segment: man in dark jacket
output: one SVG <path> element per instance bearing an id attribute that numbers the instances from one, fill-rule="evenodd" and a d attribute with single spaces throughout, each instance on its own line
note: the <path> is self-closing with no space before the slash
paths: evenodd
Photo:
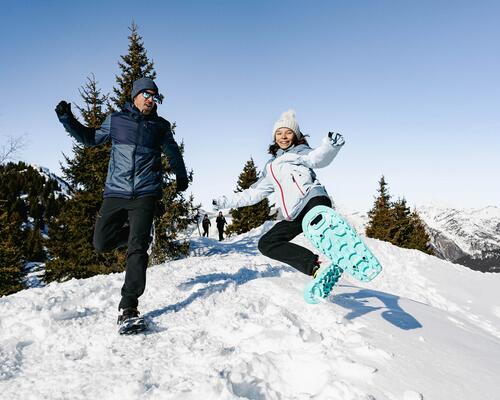
<path id="1" fill-rule="evenodd" d="M 222 213 L 222 212 L 219 211 L 219 213 L 216 219 L 216 223 L 219 235 L 219 241 L 221 241 L 225 238 L 223 236 L 224 228 L 224 227 L 227 223 L 225 218 Z"/>
<path id="2" fill-rule="evenodd" d="M 209 235 L 209 228 L 211 225 L 210 218 L 209 220 L 208 214 L 205 214 L 203 219 L 202 221 L 203 233 L 203 237 L 208 237 Z"/>
<path id="3" fill-rule="evenodd" d="M 98 252 L 107 252 L 127 244 L 128 246 L 125 282 L 122 288 L 119 310 L 124 310 L 117 321 L 121 324 L 138 317 L 138 299 L 144 292 L 146 281 L 146 270 L 148 262 L 148 249 L 151 239 L 150 234 L 157 200 L 161 197 L 163 177 L 161 162 L 161 152 L 167 156 L 170 164 L 176 175 L 177 192 L 187 190 L 189 182 L 183 159 L 168 121 L 157 115 L 157 103 L 161 103 L 158 87 L 151 78 L 140 78 L 133 83 L 132 94 L 132 103 L 126 103 L 122 110 L 109 115 L 99 129 L 92 129 L 84 126 L 72 115 L 70 104 L 62 100 L 56 107 L 57 116 L 67 132 L 80 143 L 86 146 L 93 146 L 111 142 L 112 146 L 104 192 L 104 199 L 97 217 L 94 233 L 94 246 Z"/>

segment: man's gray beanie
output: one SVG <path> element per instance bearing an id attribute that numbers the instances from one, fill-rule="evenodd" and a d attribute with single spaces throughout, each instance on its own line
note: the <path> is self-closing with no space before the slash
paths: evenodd
<path id="1" fill-rule="evenodd" d="M 134 81 L 131 94 L 132 100 L 140 93 L 146 90 L 151 90 L 155 92 L 156 94 L 160 94 L 157 86 L 151 78 L 143 77 Z"/>

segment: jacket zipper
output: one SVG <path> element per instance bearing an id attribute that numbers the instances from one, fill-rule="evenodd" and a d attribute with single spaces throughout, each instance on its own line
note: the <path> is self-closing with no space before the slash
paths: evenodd
<path id="1" fill-rule="evenodd" d="M 288 220 L 292 220 L 291 219 L 288 213 L 285 202 L 283 189 L 282 188 L 274 173 L 272 165 L 272 162 L 270 165 L 270 170 L 272 175 L 278 186 L 280 190 L 282 201 L 283 207 Z"/>
<path id="2" fill-rule="evenodd" d="M 132 199 L 135 199 L 135 161 L 136 147 L 135 145 L 132 157 L 133 164 L 132 175 Z"/>
<path id="3" fill-rule="evenodd" d="M 133 165 L 132 174 L 132 199 L 135 199 L 136 195 L 135 194 L 135 175 L 136 161 L 136 157 L 137 143 L 138 133 L 140 133 L 141 128 L 141 124 L 144 124 L 144 122 L 139 122 L 138 127 L 138 132 L 136 132 L 136 136 L 135 140 L 134 149 L 132 155 L 132 161 Z"/>
<path id="4" fill-rule="evenodd" d="M 302 195 L 303 196 L 305 195 L 303 191 L 298 184 L 293 174 L 291 174 L 292 179 L 298 189 Z"/>

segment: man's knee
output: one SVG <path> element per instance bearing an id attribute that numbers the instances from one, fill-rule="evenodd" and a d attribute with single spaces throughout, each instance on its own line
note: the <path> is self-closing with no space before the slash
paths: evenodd
<path id="1" fill-rule="evenodd" d="M 103 235 L 94 234 L 93 241 L 93 245 L 96 252 L 101 253 L 105 253 L 114 250 L 114 247 L 111 245 L 109 240 L 104 240 L 106 239 L 101 236 Z"/>
<path id="2" fill-rule="evenodd" d="M 105 243 L 98 241 L 94 238 L 93 245 L 97 253 L 105 253 L 110 251 L 113 250 L 108 247 L 110 246 L 106 246 Z"/>

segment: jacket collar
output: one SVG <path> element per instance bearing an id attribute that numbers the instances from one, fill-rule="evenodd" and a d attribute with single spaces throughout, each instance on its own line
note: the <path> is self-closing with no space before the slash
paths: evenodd
<path id="1" fill-rule="evenodd" d="M 130 102 L 126 102 L 123 108 L 123 111 L 129 113 L 132 117 L 133 118 L 137 120 L 142 119 L 153 119 L 157 117 L 157 108 L 156 104 L 155 104 L 153 109 L 150 114 L 146 116 L 141 113 L 137 107 Z"/>
<path id="2" fill-rule="evenodd" d="M 278 157 L 282 155 L 291 151 L 293 152 L 292 149 L 293 149 L 297 146 L 294 145 L 291 145 L 290 147 L 286 149 L 282 149 L 280 148 L 276 153 L 276 157 Z"/>

